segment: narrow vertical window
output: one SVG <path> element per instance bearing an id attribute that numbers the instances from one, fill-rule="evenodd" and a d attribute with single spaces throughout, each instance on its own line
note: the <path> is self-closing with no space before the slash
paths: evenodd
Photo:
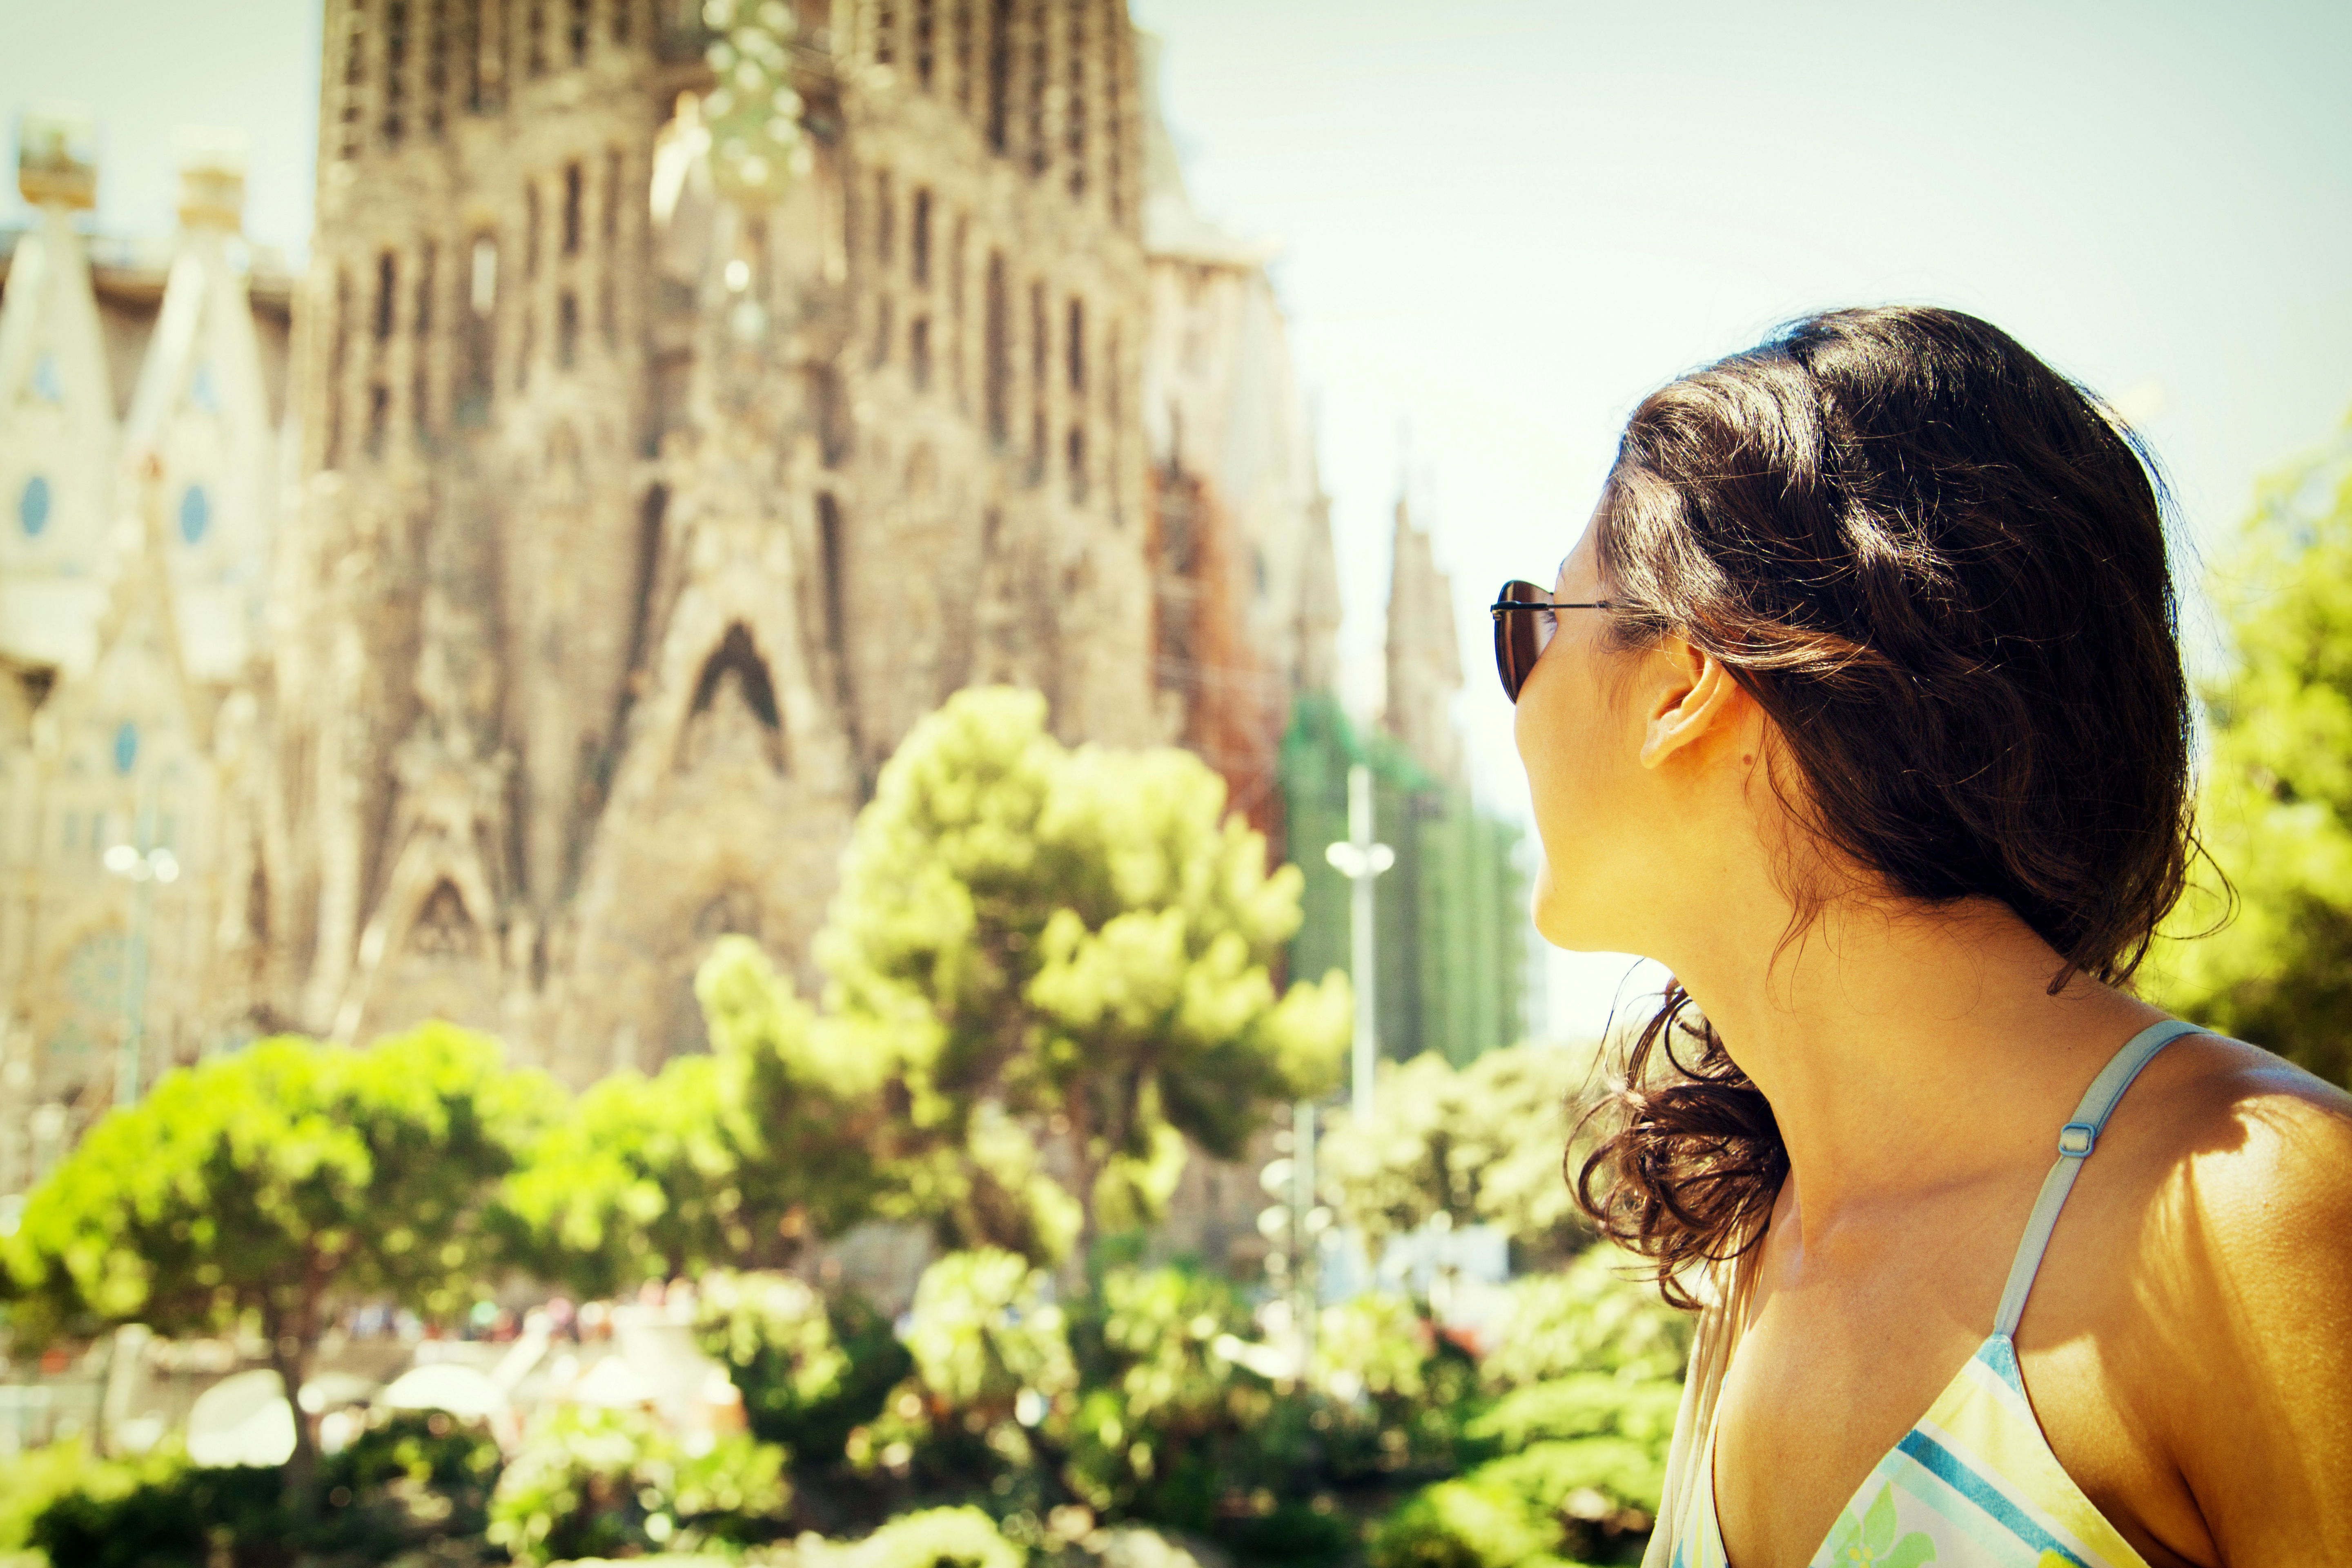
<path id="1" fill-rule="evenodd" d="M 579 255 L 582 242 L 583 187 L 584 182 L 583 166 L 577 162 L 566 164 L 563 174 L 563 190 L 562 210 L 562 253 L 567 257 Z"/>
<path id="2" fill-rule="evenodd" d="M 1048 53 L 1049 33 L 1045 0 L 1031 0 L 1026 27 L 1028 56 L 1024 84 L 1027 100 L 1026 138 L 1031 176 L 1042 178 L 1050 165 L 1050 151 L 1046 125 L 1048 89 Z"/>
<path id="3" fill-rule="evenodd" d="M 948 25 L 950 30 L 957 103 L 960 110 L 969 116 L 973 105 L 972 71 L 974 20 L 972 0 L 948 0 L 950 7 Z"/>
<path id="4" fill-rule="evenodd" d="M 873 53 L 877 65 L 890 65 L 895 63 L 897 57 L 898 10 L 892 0 L 879 0 L 875 8 L 876 28 Z"/>
<path id="5" fill-rule="evenodd" d="M 918 83 L 923 92 L 929 93 L 934 88 L 936 39 L 936 0 L 914 0 L 914 55 Z"/>
<path id="6" fill-rule="evenodd" d="M 615 284 L 609 268 L 600 281 L 598 295 L 598 315 L 599 331 L 607 351 L 616 349 L 618 342 L 618 329 Z"/>
<path id="7" fill-rule="evenodd" d="M 524 275 L 526 279 L 535 279 L 538 275 L 541 219 L 539 193 L 535 182 L 526 182 L 524 191 Z"/>
<path id="8" fill-rule="evenodd" d="M 895 261 L 895 198 L 891 174 L 886 171 L 877 176 L 876 251 L 877 263 L 885 268 Z"/>
<path id="9" fill-rule="evenodd" d="M 568 40 L 572 62 L 575 67 L 585 64 L 590 38 L 590 0 L 570 0 Z"/>
<path id="10" fill-rule="evenodd" d="M 1074 395 L 1083 394 L 1086 386 L 1086 374 L 1084 321 L 1084 305 L 1081 299 L 1073 295 L 1067 302 L 1066 354 L 1068 386 Z"/>
<path id="11" fill-rule="evenodd" d="M 488 235 L 478 235 L 472 242 L 469 256 L 462 362 L 455 416 L 461 426 L 485 423 L 494 389 L 496 337 L 495 321 L 498 264 L 496 242 Z"/>
<path id="12" fill-rule="evenodd" d="M 637 0 L 612 0 L 610 35 L 614 45 L 625 45 L 631 41 L 633 15 Z"/>
<path id="13" fill-rule="evenodd" d="M 1009 440 L 1009 403 L 1010 355 L 1006 269 L 1003 252 L 992 251 L 988 261 L 983 304 L 984 374 L 984 407 L 990 437 L 1000 448 Z"/>
<path id="14" fill-rule="evenodd" d="M 871 351 L 870 365 L 878 370 L 889 362 L 894 326 L 893 300 L 886 292 L 877 302 L 876 331 Z"/>
<path id="15" fill-rule="evenodd" d="M 1087 144 L 1088 131 L 1086 63 L 1087 58 L 1085 31 L 1087 7 L 1082 0 L 1071 5 L 1067 15 L 1067 87 L 1065 108 L 1065 140 L 1068 169 L 1068 192 L 1074 201 L 1084 198 L 1087 185 Z"/>
<path id="16" fill-rule="evenodd" d="M 404 136 L 409 56 L 409 15 L 407 0 L 385 0 L 384 21 L 382 137 L 387 150 L 396 150 Z"/>
<path id="17" fill-rule="evenodd" d="M 1032 400 L 1030 479 L 1033 484 L 1044 481 L 1047 457 L 1047 394 L 1050 354 L 1045 289 L 1043 281 L 1033 281 L 1030 292 L 1031 355 L 1029 386 Z"/>
<path id="18" fill-rule="evenodd" d="M 1118 25 L 1120 11 L 1113 9 L 1110 25 L 1104 29 L 1103 93 L 1105 114 L 1104 131 L 1107 197 L 1114 224 L 1125 222 L 1124 155 L 1126 131 L 1121 93 L 1123 60 L 1122 36 L 1124 29 Z M 1120 0 L 1108 0 L 1115 8 Z"/>
<path id="19" fill-rule="evenodd" d="M 1066 437 L 1066 456 L 1069 499 L 1074 505 L 1085 505 L 1088 493 L 1086 434 L 1082 425 L 1075 423 L 1069 427 Z"/>
<path id="20" fill-rule="evenodd" d="M 910 224 L 910 258 L 913 281 L 919 287 L 928 287 L 930 281 L 932 193 L 928 187 L 920 187 L 914 194 Z"/>
<path id="21" fill-rule="evenodd" d="M 350 316 L 351 282 L 348 269 L 337 268 L 331 321 L 328 341 L 325 383 L 326 425 L 322 466 L 330 470 L 341 467 Z"/>
<path id="22" fill-rule="evenodd" d="M 1013 0 L 990 0 L 990 23 L 987 53 L 987 142 L 992 153 L 1002 156 L 1009 152 L 1009 118 L 1013 42 L 1012 36 Z"/>
<path id="23" fill-rule="evenodd" d="M 390 419 L 390 390 L 379 381 L 369 387 L 369 409 L 366 434 L 366 455 L 373 459 L 380 459 L 384 453 Z"/>
<path id="24" fill-rule="evenodd" d="M 373 308 L 373 337 L 379 344 L 386 342 L 393 334 L 396 311 L 397 263 L 394 252 L 387 249 L 379 254 L 377 265 L 377 282 Z"/>
<path id="25" fill-rule="evenodd" d="M 496 113 L 503 110 L 507 56 L 507 0 L 480 0 L 478 9 L 467 5 L 478 28 L 468 57 L 468 111 L 478 114 Z"/>
<path id="26" fill-rule="evenodd" d="M 845 542 L 840 510 L 833 494 L 820 491 L 817 501 L 824 637 L 835 667 L 837 695 L 846 708 L 850 692 L 845 644 Z"/>
<path id="27" fill-rule="evenodd" d="M 411 420 L 420 432 L 431 429 L 431 406 L 429 372 L 431 338 L 434 328 L 438 247 L 428 240 L 422 248 L 417 264 L 417 279 L 413 304 L 411 330 L 415 343 L 412 359 Z"/>
<path id="28" fill-rule="evenodd" d="M 579 330 L 579 311 L 577 297 L 573 291 L 566 289 L 559 295 L 557 304 L 557 356 L 559 367 L 567 371 L 576 367 Z"/>
<path id="29" fill-rule="evenodd" d="M 927 316 L 919 316 L 910 324 L 908 348 L 910 378 L 917 390 L 928 389 L 931 377 L 930 319 Z"/>
<path id="30" fill-rule="evenodd" d="M 533 77 L 545 75 L 548 64 L 546 43 L 546 0 L 525 0 L 524 44 L 527 72 Z"/>
<path id="31" fill-rule="evenodd" d="M 337 155 L 346 160 L 358 154 L 364 134 L 367 18 L 365 0 L 352 0 L 343 18 L 345 38 L 342 68 L 341 122 Z"/>
<path id="32" fill-rule="evenodd" d="M 624 153 L 620 148 L 609 148 L 606 154 L 601 213 L 602 241 L 608 253 L 615 247 L 624 194 Z"/>
<path id="33" fill-rule="evenodd" d="M 425 0 L 425 41 L 424 98 L 425 122 L 427 135 L 436 141 L 444 137 L 449 81 L 448 66 L 450 34 L 446 12 L 449 0 Z"/>
<path id="34" fill-rule="evenodd" d="M 1107 332 L 1102 372 L 1105 391 L 1106 420 L 1109 441 L 1108 477 L 1113 522 L 1124 521 L 1121 505 L 1121 465 L 1125 447 L 1122 426 L 1120 330 L 1115 320 Z"/>

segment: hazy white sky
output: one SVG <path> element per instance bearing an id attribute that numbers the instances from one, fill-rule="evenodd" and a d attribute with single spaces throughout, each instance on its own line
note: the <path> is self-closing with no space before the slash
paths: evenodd
<path id="1" fill-rule="evenodd" d="M 1130 0 L 1137 20 L 1164 37 L 1165 99 L 1198 205 L 1233 228 L 1285 241 L 1277 272 L 1305 379 L 1315 390 L 1347 592 L 1349 648 L 1376 647 L 1405 425 L 1417 503 L 1454 577 L 1468 684 L 1459 706 L 1482 793 L 1507 810 L 1524 811 L 1505 703 L 1492 679 L 1483 605 L 1506 575 L 1546 578 L 1582 522 L 1624 415 L 1643 392 L 1680 370 L 1745 345 L 1777 320 L 1832 304 L 1902 300 L 1951 303 L 1998 321 L 2066 372 L 2132 405 L 2171 473 L 2192 540 L 2224 539 L 2262 474 L 2326 437 L 2352 403 L 2352 5 L 2255 0 L 2193 7 L 2174 4 L 1590 4 L 1559 0 Z M 309 229 L 320 24 L 315 0 L 115 1 L 0 0 L 0 108 L 58 96 L 90 104 L 102 123 L 101 228 L 159 235 L 171 226 L 170 132 L 180 123 L 242 125 L 255 137 L 247 230 L 261 242 L 299 247 Z M 1557 1023 L 1580 1027 L 1623 962 L 1556 966 Z M 22 221 L 12 182 L 0 221 Z"/>

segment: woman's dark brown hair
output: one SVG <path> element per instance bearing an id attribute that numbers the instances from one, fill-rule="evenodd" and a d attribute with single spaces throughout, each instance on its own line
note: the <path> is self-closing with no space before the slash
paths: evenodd
<path id="1" fill-rule="evenodd" d="M 1716 658 L 1773 721 L 1769 769 L 1801 830 L 1878 894 L 1933 906 L 1978 898 L 2003 902 L 2062 956 L 2053 993 L 2078 972 L 2112 984 L 2128 979 L 2182 889 L 2191 854 L 2189 699 L 2180 663 L 2159 480 L 2136 439 L 2092 397 L 1990 324 L 1949 310 L 1887 307 L 1817 315 L 1647 396 L 1631 417 L 1594 525 L 1612 640 L 1629 648 L 1676 635 Z M 1788 1164 L 1772 1111 L 1677 985 L 1631 1048 L 1622 1089 L 1596 1113 L 1604 1133 L 1576 1174 L 1577 1197 L 1602 1232 L 1651 1259 L 1670 1299 L 1693 1304 L 1680 1280 L 1694 1265 L 1733 1258 L 1759 1240 Z M 1815 879 L 1790 886 L 1802 927 L 1839 889 Z"/>

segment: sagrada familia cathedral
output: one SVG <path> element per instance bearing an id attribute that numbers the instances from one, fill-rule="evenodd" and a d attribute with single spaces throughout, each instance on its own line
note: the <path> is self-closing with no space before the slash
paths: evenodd
<path id="1" fill-rule="evenodd" d="M 479 1027 L 574 1084 L 699 1045 L 690 977 L 720 933 L 747 932 L 803 972 L 854 815 L 915 720 L 965 684 L 1007 680 L 1043 689 L 1066 740 L 1192 747 L 1280 844 L 1279 753 L 1298 704 L 1333 689 L 1339 606 L 1328 511 L 1264 254 L 1194 214 L 1155 109 L 1150 47 L 1113 0 L 327 0 L 315 237 L 299 278 L 241 244 L 242 153 L 220 134 L 184 139 L 179 230 L 166 249 L 93 240 L 91 126 L 66 110 L 25 115 L 18 182 L 36 219 L 0 260 L 0 1193 L 17 1189 L 79 1125 L 169 1066 L 277 1028 L 358 1041 L 434 1015 Z M 1444 706 L 1461 681 L 1444 582 L 1401 508 L 1389 728 L 1439 780 L 1460 771 Z"/>

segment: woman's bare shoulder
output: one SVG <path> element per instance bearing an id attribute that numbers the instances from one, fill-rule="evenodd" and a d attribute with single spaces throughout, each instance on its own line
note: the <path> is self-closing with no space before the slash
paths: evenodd
<path id="1" fill-rule="evenodd" d="M 2352 1435 L 2352 1097 L 2254 1046 L 2205 1036 L 2183 1040 L 2154 1083 L 2138 1157 L 2152 1180 L 2133 1275 L 2146 1398 L 2224 1561 L 2284 1561 L 2315 1541 L 2352 1549 L 2352 1511 L 2327 1479 Z"/>
<path id="2" fill-rule="evenodd" d="M 2158 1085 L 2152 1121 L 2160 1133 L 2150 1151 L 2168 1166 L 2174 1201 L 2190 1205 L 2216 1241 L 2231 1250 L 2289 1240 L 2306 1249 L 2321 1239 L 2339 1249 L 2352 1247 L 2352 1230 L 2341 1224 L 2317 1234 L 2296 1234 L 2299 1226 L 2326 1216 L 2352 1220 L 2352 1096 L 2283 1058 L 2246 1043 L 2217 1036 L 2195 1036 L 2171 1047 L 2177 1058 Z"/>

